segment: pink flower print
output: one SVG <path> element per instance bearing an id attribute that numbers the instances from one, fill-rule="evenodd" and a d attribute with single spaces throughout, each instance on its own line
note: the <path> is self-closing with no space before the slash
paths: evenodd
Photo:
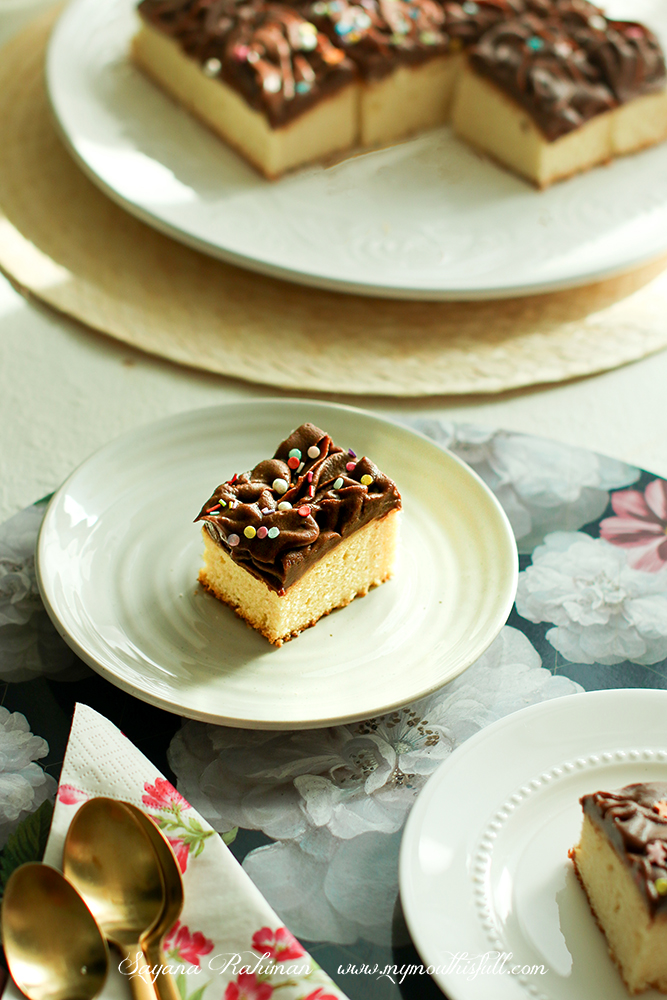
<path id="1" fill-rule="evenodd" d="M 70 805 L 80 803 L 86 801 L 89 797 L 88 793 L 79 789 L 72 785 L 68 784 L 61 784 L 58 789 L 58 800 L 64 804 Z"/>
<path id="2" fill-rule="evenodd" d="M 185 873 L 187 867 L 189 856 L 189 845 L 182 840 L 167 836 L 167 839 L 173 851 L 180 868 L 181 873 Z"/>
<path id="3" fill-rule="evenodd" d="M 280 961 L 298 958 L 306 954 L 305 950 L 287 928 L 283 926 L 274 931 L 268 927 L 264 927 L 255 933 L 252 939 L 252 947 L 263 955 L 268 954 L 270 958 Z"/>
<path id="4" fill-rule="evenodd" d="M 189 804 L 171 784 L 172 783 L 161 777 L 157 777 L 154 786 L 147 782 L 144 783 L 144 790 L 145 794 L 142 797 L 142 803 L 149 808 L 158 809 L 190 809 Z"/>
<path id="5" fill-rule="evenodd" d="M 213 941 L 209 940 L 199 931 L 191 933 L 188 927 L 177 921 L 165 939 L 164 946 L 166 952 L 188 962 L 192 965 L 200 966 L 200 957 L 211 952 L 213 948 Z"/>
<path id="6" fill-rule="evenodd" d="M 627 561 L 634 569 L 656 573 L 667 564 L 667 481 L 657 479 L 648 484 L 643 494 L 636 490 L 628 490 L 612 493 L 611 503 L 616 516 L 604 519 L 600 524 L 600 536 L 609 542 L 620 547 L 641 549 Z"/>
<path id="7" fill-rule="evenodd" d="M 340 998 L 331 993 L 325 992 L 323 987 L 320 987 L 302 999 L 304 1000 L 340 1000 Z"/>
<path id="8" fill-rule="evenodd" d="M 224 1000 L 269 1000 L 273 992 L 273 987 L 269 984 L 265 982 L 258 983 L 256 973 L 246 973 L 240 972 L 236 982 L 232 982 L 227 985 L 224 996 Z"/>
<path id="9" fill-rule="evenodd" d="M 654 864 L 658 866 L 664 867 L 667 861 L 667 844 L 661 840 L 653 840 L 647 844 L 646 851 L 648 859 Z"/>

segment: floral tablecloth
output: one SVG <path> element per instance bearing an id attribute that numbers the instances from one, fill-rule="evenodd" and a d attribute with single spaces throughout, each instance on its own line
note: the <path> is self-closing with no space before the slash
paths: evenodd
<path id="1" fill-rule="evenodd" d="M 654 475 L 603 456 L 526 435 L 422 420 L 413 425 L 466 460 L 494 491 L 509 516 L 521 556 L 517 600 L 507 625 L 476 664 L 434 695 L 380 718 L 328 729 L 293 732 L 246 731 L 185 721 L 139 702 L 110 685 L 78 661 L 56 634 L 42 607 L 34 577 L 34 545 L 45 504 L 29 507 L 0 528 L 0 679 L 5 685 L 0 715 L 0 848 L 0 871 L 10 868 L 19 825 L 53 795 L 75 701 L 87 703 L 111 719 L 178 787 L 187 800 L 221 833 L 278 915 L 351 998 L 439 997 L 438 989 L 423 975 L 380 974 L 389 965 L 419 964 L 402 919 L 398 897 L 397 862 L 402 829 L 411 805 L 431 773 L 461 742 L 487 724 L 524 706 L 576 691 L 615 687 L 667 687 L 667 483 Z"/>

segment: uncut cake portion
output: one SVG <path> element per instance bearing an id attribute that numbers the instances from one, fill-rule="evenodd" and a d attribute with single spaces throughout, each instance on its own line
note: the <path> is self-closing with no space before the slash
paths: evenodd
<path id="1" fill-rule="evenodd" d="M 328 434 L 308 422 L 295 430 L 280 444 L 272 458 L 218 486 L 195 520 L 202 521 L 205 544 L 204 563 L 198 579 L 207 589 L 278 647 L 336 608 L 344 606 L 391 577 L 396 553 L 401 499 L 395 484 L 368 459 L 334 445 Z"/>
<path id="2" fill-rule="evenodd" d="M 580 842 L 570 853 L 578 878 L 586 893 L 593 914 L 606 936 L 610 953 L 631 993 L 638 993 L 652 987 L 667 994 L 667 782 L 632 784 L 613 792 L 600 791 L 581 797 L 584 819 Z"/>
<path id="3" fill-rule="evenodd" d="M 493 25 L 471 49 L 458 86 L 451 119 L 456 133 L 504 165 L 542 187 L 612 159 L 667 139 L 667 82 L 664 57 L 657 38 L 644 25 L 607 19 L 599 8 L 584 0 L 554 0 L 541 9 L 533 7 L 521 16 Z"/>
<path id="4" fill-rule="evenodd" d="M 138 8 L 143 26 L 132 41 L 132 59 L 171 95 L 232 145 L 268 178 L 275 178 L 290 169 L 350 148 L 358 139 L 358 84 L 354 64 L 291 5 L 261 0 L 219 0 L 215 3 L 198 0 L 142 0 Z"/>

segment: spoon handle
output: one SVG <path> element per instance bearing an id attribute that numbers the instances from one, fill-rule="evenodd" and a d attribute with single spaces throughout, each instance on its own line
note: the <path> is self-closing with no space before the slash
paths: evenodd
<path id="1" fill-rule="evenodd" d="M 141 947 L 138 943 L 129 945 L 120 945 L 115 942 L 122 958 L 119 968 L 129 979 L 129 984 L 133 1000 L 157 1000 L 157 994 L 150 966 L 153 964 L 147 960 Z"/>
<path id="2" fill-rule="evenodd" d="M 147 965 L 157 971 L 154 980 L 155 991 L 159 1000 L 182 1000 L 174 978 L 168 970 L 160 940 L 148 940 L 143 943 L 143 954 Z"/>

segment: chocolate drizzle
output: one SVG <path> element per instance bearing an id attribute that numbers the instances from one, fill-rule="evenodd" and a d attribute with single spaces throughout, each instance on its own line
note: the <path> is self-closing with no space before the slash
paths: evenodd
<path id="1" fill-rule="evenodd" d="M 361 0 L 292 0 L 283 4 L 270 0 L 140 0 L 139 13 L 149 24 L 174 38 L 187 54 L 198 61 L 207 75 L 220 78 L 241 93 L 251 106 L 264 112 L 273 128 L 288 122 L 359 76 L 366 80 L 381 78 L 400 64 L 416 65 L 439 55 L 467 50 L 475 70 L 494 82 L 524 107 L 549 142 L 556 140 L 600 114 L 641 95 L 659 91 L 666 86 L 665 59 L 654 33 L 640 24 L 608 20 L 597 6 L 585 0 Z"/>
<path id="2" fill-rule="evenodd" d="M 367 458 L 357 458 L 334 444 L 328 434 L 307 422 L 298 428 L 278 447 L 273 458 L 262 461 L 252 469 L 219 486 L 195 519 L 204 521 L 211 538 L 228 552 L 233 560 L 264 581 L 281 595 L 318 560 L 341 541 L 371 521 L 401 507 L 400 496 L 394 483 Z M 250 539 L 244 533 L 248 527 L 256 532 Z M 317 449 L 317 456 L 309 457 L 308 449 Z M 279 510 L 280 504 L 290 504 L 289 509 Z M 290 452 L 299 452 L 298 461 Z"/>
<path id="3" fill-rule="evenodd" d="M 445 15 L 442 5 L 435 0 L 361 0 L 360 5 L 343 0 L 316 0 L 305 4 L 302 11 L 336 44 L 342 47 L 357 66 L 363 79 L 377 79 L 387 74 L 399 64 L 417 64 L 450 50 L 450 38 L 444 30 Z"/>
<path id="4" fill-rule="evenodd" d="M 147 22 L 177 40 L 186 54 L 197 60 L 210 78 L 218 77 L 240 92 L 251 106 L 264 111 L 272 127 L 277 127 L 296 117 L 328 94 L 333 93 L 355 78 L 355 69 L 342 50 L 336 47 L 291 5 L 262 0 L 142 0 L 137 10 Z"/>
<path id="5" fill-rule="evenodd" d="M 667 913 L 667 782 L 631 784 L 614 792 L 598 792 L 584 796 L 580 801 L 585 814 L 603 831 L 621 859 L 629 868 L 652 913 Z"/>

